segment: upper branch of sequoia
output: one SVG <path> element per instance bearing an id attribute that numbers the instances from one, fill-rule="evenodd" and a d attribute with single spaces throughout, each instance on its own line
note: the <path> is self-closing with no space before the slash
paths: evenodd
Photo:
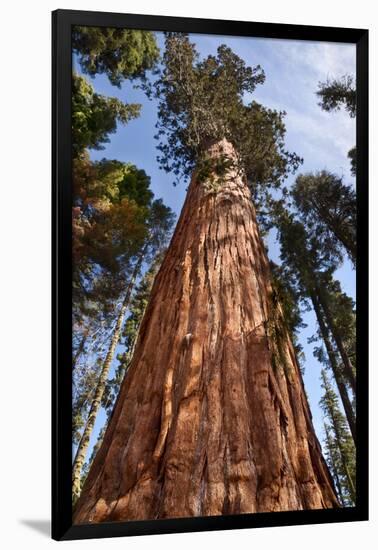
<path id="1" fill-rule="evenodd" d="M 284 112 L 268 109 L 254 101 L 245 101 L 266 78 L 261 66 L 250 67 L 224 44 L 218 47 L 217 54 L 201 58 L 186 34 L 178 33 L 166 33 L 166 45 L 162 67 L 155 82 L 147 88 L 148 93 L 158 99 L 158 118 L 156 138 L 159 142 L 158 148 L 161 154 L 158 158 L 161 168 L 168 172 L 173 172 L 176 178 L 189 176 L 194 168 L 208 170 L 206 154 L 210 144 L 225 139 L 232 143 L 237 153 L 237 162 L 244 171 L 256 199 L 260 191 L 266 192 L 270 188 L 278 188 L 289 172 L 295 171 L 301 161 L 297 154 L 286 151 L 284 143 L 285 131 Z"/>

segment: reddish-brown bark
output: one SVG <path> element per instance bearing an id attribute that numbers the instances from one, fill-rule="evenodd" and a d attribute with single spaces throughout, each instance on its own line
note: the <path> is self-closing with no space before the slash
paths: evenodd
<path id="1" fill-rule="evenodd" d="M 192 179 L 181 215 L 170 246 L 155 281 L 139 335 L 133 360 L 123 385 L 101 447 L 96 457 L 75 510 L 74 523 L 80 523 L 325 508 L 338 506 L 332 482 L 315 435 L 300 373 L 290 339 L 283 322 L 279 305 L 273 305 L 268 261 L 258 229 L 249 190 L 241 175 L 231 168 L 225 180 L 216 189 Z M 215 157 L 225 154 L 232 158 L 236 155 L 231 145 L 224 141 L 209 147 L 209 154 Z"/>

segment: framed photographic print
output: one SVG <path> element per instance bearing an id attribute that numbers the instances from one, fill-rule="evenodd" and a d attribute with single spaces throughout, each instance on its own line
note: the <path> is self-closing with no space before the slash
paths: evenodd
<path id="1" fill-rule="evenodd" d="M 368 103 L 368 32 L 364 30 L 57 10 L 53 15 L 53 536 L 56 540 L 363 520 L 368 518 L 368 355 L 367 351 Z"/>

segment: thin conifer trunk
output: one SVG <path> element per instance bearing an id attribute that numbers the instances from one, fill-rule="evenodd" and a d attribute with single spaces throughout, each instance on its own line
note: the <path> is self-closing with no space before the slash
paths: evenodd
<path id="1" fill-rule="evenodd" d="M 72 470 L 72 487 L 74 500 L 79 497 L 81 489 L 81 475 L 91 436 L 100 407 L 105 388 L 114 354 L 120 338 L 125 315 L 129 305 L 132 292 L 143 261 L 144 253 L 144 249 L 140 254 L 127 287 L 108 349 L 101 371 L 88 415 L 80 441 L 77 448 Z"/>
<path id="2" fill-rule="evenodd" d="M 336 418 L 334 409 L 330 406 L 329 413 L 330 419 L 332 423 L 332 427 L 335 434 L 336 443 L 337 443 L 340 453 L 341 460 L 345 475 L 346 475 L 350 493 L 354 502 L 355 500 L 355 486 L 348 467 L 347 459 L 345 455 L 345 451 L 343 445 L 342 437 L 340 431 L 338 422 Z M 325 374 L 323 371 L 323 377 Z"/>
<path id="3" fill-rule="evenodd" d="M 346 378 L 349 382 L 354 394 L 356 393 L 356 379 L 354 370 L 351 362 L 347 353 L 344 345 L 343 340 L 336 326 L 332 315 L 329 309 L 328 303 L 323 291 L 319 286 L 318 288 L 318 294 L 319 302 L 324 312 L 325 317 L 326 321 L 336 345 L 342 359 L 344 367 L 344 373 Z"/>
<path id="4" fill-rule="evenodd" d="M 341 399 L 347 420 L 354 442 L 356 442 L 356 425 L 355 416 L 345 383 L 343 379 L 334 349 L 329 337 L 329 331 L 324 321 L 317 298 L 313 294 L 311 298 L 321 333 L 327 352 L 331 367 Z"/>
<path id="5" fill-rule="evenodd" d="M 324 425 L 325 433 L 326 437 L 326 441 L 329 451 L 332 464 L 332 469 L 339 498 L 341 504 L 345 507 L 345 501 L 343 496 L 341 484 L 337 466 L 336 463 L 336 458 L 334 455 L 334 450 L 332 447 L 332 443 L 330 434 L 327 425 Z"/>

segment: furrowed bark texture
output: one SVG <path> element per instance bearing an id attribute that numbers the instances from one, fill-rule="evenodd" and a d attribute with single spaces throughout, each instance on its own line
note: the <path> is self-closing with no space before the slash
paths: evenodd
<path id="1" fill-rule="evenodd" d="M 315 435 L 300 373 L 287 331 L 280 331 L 280 360 L 273 361 L 272 322 L 271 290 L 268 260 L 257 228 L 256 217 L 247 185 L 235 169 L 230 169 L 224 182 L 214 191 L 193 176 L 182 212 L 170 246 L 153 286 L 150 301 L 143 319 L 133 359 L 122 387 L 102 445 L 95 459 L 74 513 L 74 523 L 247 513 L 270 511 L 327 508 L 338 506 L 331 479 Z M 208 148 L 212 157 L 236 155 L 230 143 L 223 141 Z"/>

